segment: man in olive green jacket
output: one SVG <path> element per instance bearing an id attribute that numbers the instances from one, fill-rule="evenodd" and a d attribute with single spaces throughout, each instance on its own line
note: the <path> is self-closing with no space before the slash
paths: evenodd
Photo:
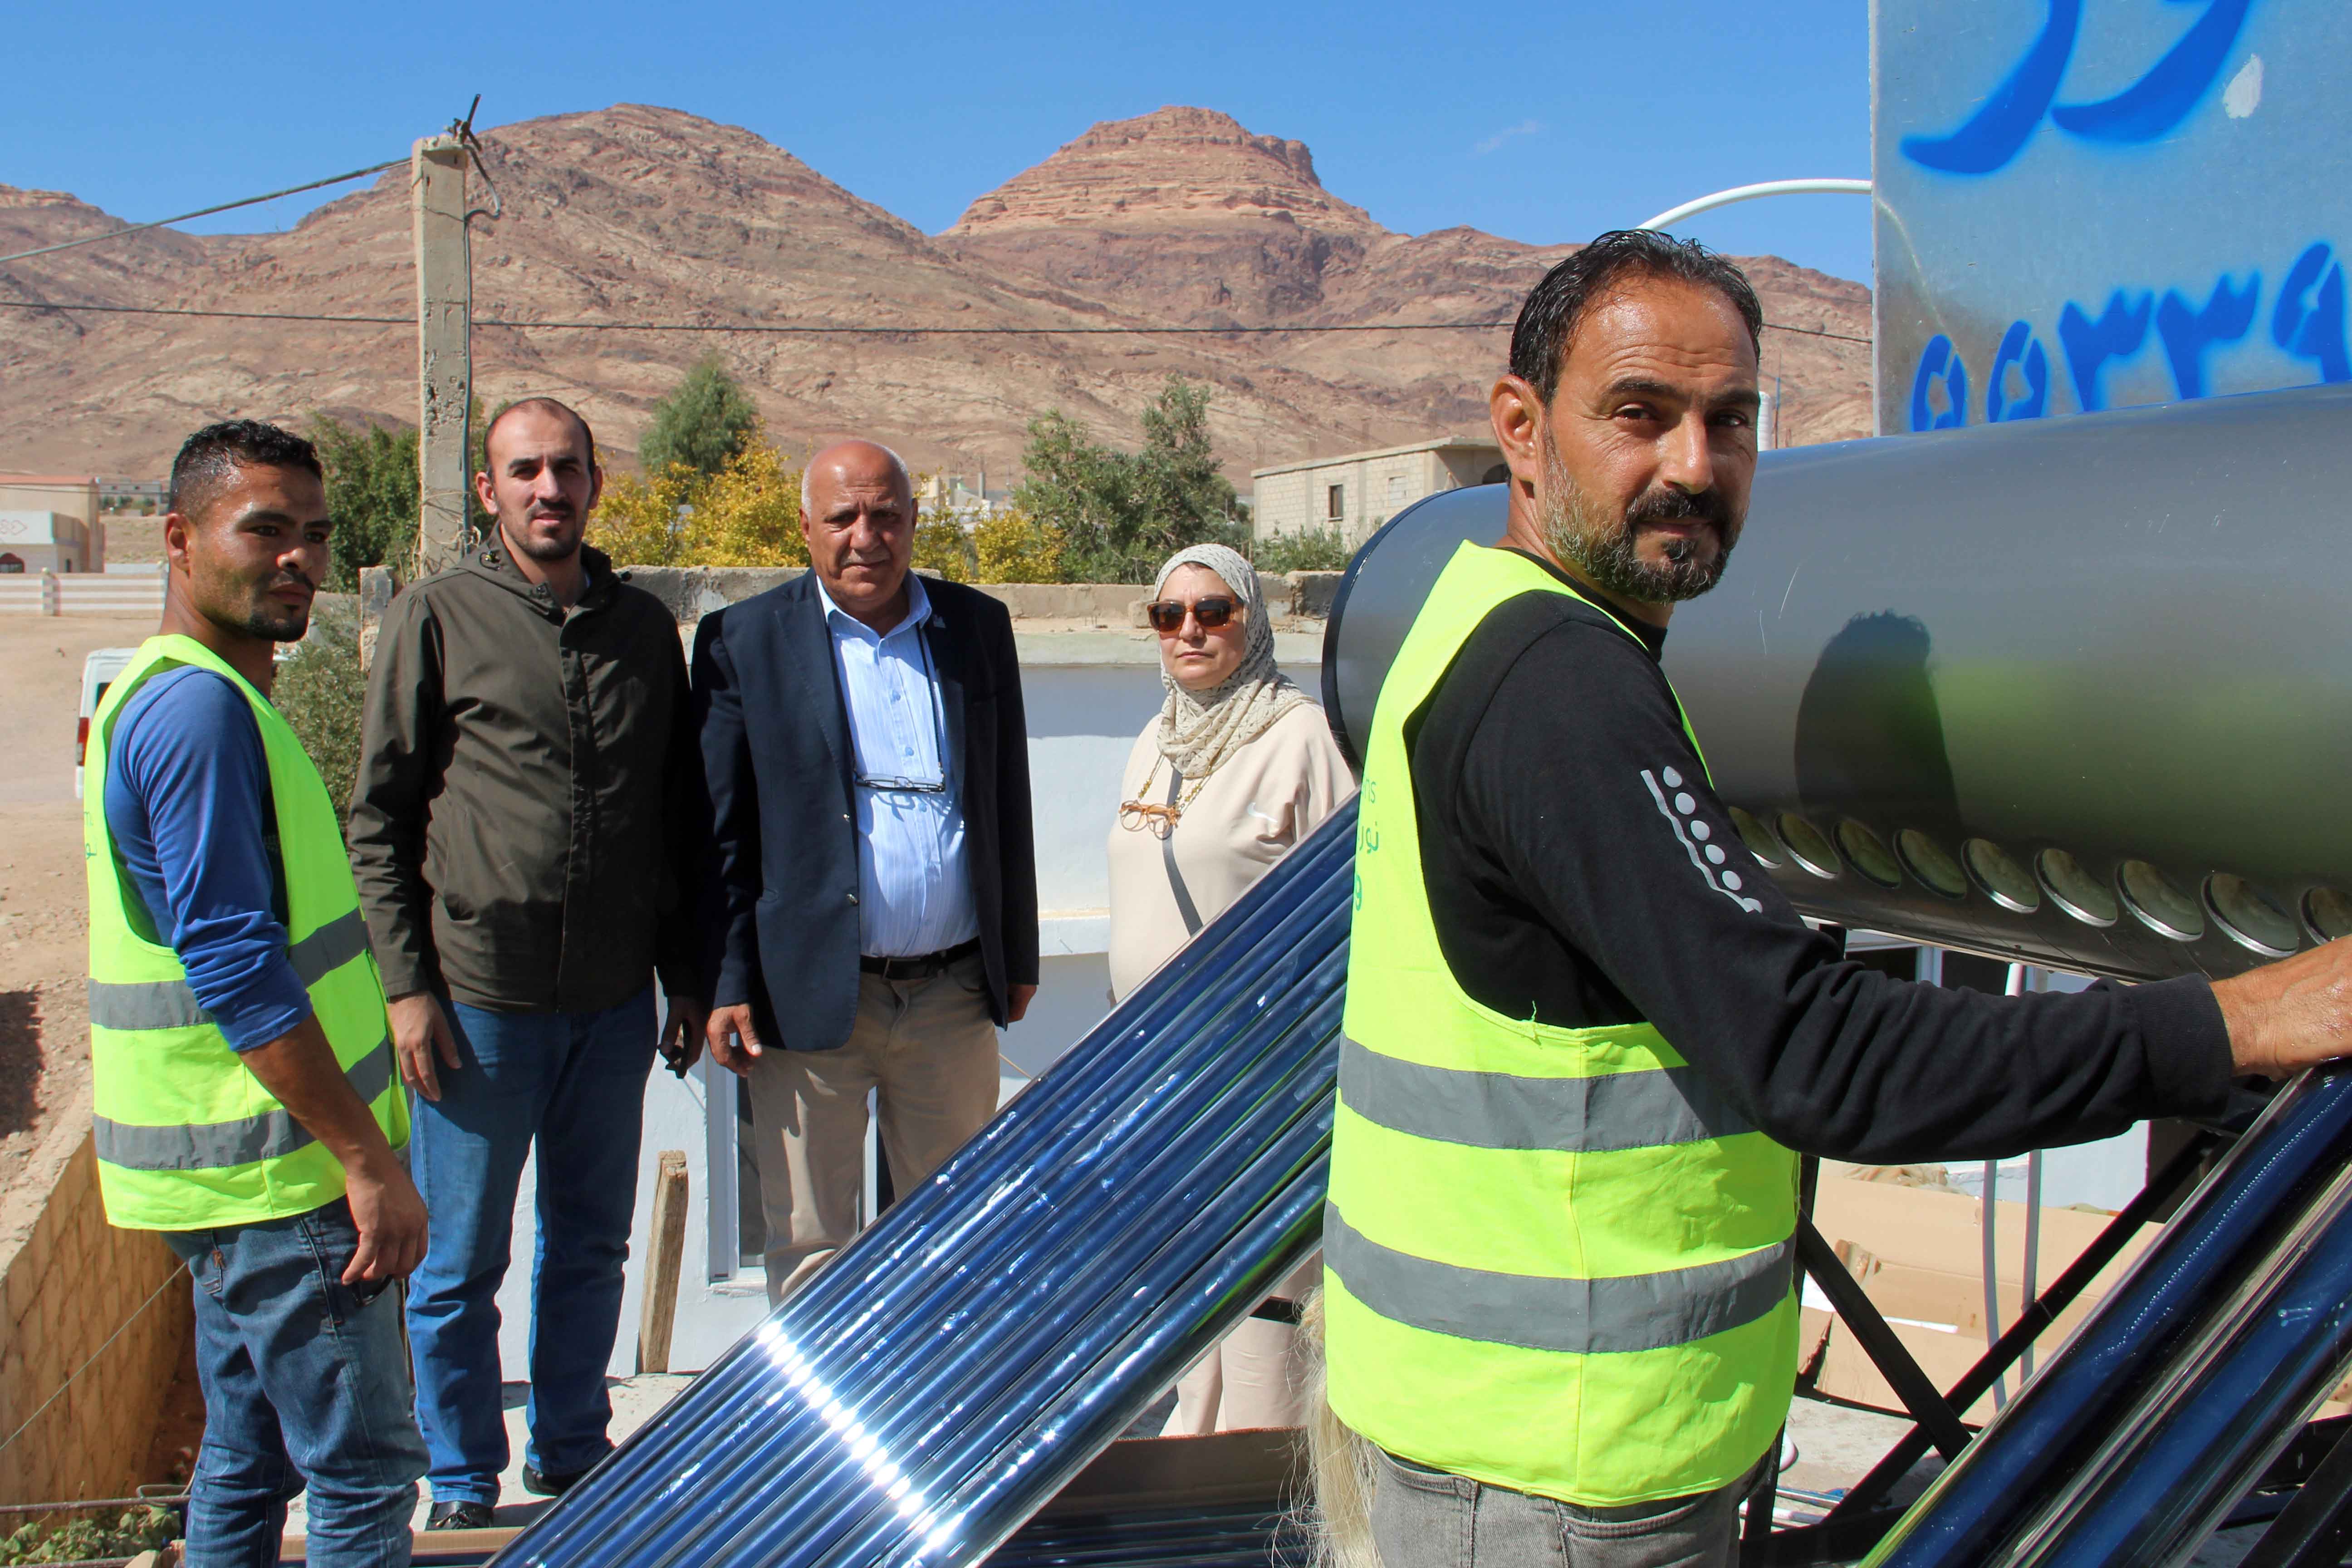
<path id="1" fill-rule="evenodd" d="M 498 527 L 457 565 L 412 585 L 391 605 L 375 645 L 350 837 L 360 889 L 387 994 L 403 1075 L 417 1097 L 412 1166 L 433 1218 L 433 1241 L 407 1306 L 437 1528 L 486 1525 L 507 1459 L 495 1296 L 509 1261 L 512 1212 L 525 1160 L 536 1145 L 541 1244 L 534 1281 L 527 1489 L 556 1495 L 610 1451 L 604 1373 L 617 1329 L 647 1075 L 656 1049 L 655 972 L 670 1004 L 659 1047 L 681 1070 L 698 1055 L 703 1028 L 693 909 L 682 893 L 697 874 L 707 813 L 681 646 L 673 616 L 581 542 L 602 484 L 587 423 L 560 402 L 530 398 L 491 420 L 476 489 Z"/>

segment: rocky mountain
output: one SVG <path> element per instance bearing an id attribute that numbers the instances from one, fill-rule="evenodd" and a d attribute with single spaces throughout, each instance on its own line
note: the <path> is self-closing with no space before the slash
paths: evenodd
<path id="1" fill-rule="evenodd" d="M 1056 405 L 1120 442 L 1136 439 L 1137 414 L 1171 372 L 1213 384 L 1212 430 L 1233 477 L 1270 463 L 1484 426 L 1484 394 L 1508 342 L 1505 322 L 1542 269 L 1565 253 L 1464 229 L 1398 235 L 1323 187 L 1304 144 L 1254 133 L 1213 110 L 1173 108 L 1093 130 L 974 204 L 947 234 L 928 237 L 749 132 L 664 109 L 625 106 L 519 123 L 485 137 L 497 210 L 472 229 L 477 322 L 654 322 L 710 330 L 652 332 L 565 325 L 476 328 L 477 385 L 487 403 L 541 390 L 577 402 L 625 462 L 649 405 L 705 351 L 722 353 L 788 447 L 854 431 L 890 440 L 919 466 L 1011 477 L 1029 418 Z M 0 468 L 154 475 L 185 430 L 214 416 L 415 418 L 414 289 L 406 174 L 397 170 L 278 234 L 196 237 L 161 230 L 0 268 Z M 1830 439 L 1867 430 L 1867 346 L 1779 330 L 1767 334 L 1765 371 L 1784 387 L 1784 439 Z M 1749 263 L 1774 323 L 1864 338 L 1868 290 L 1768 257 Z M 122 225 L 70 196 L 0 186 L 0 255 Z M 66 312 L 37 307 L 72 303 L 395 318 L 385 325 Z M 1264 332 L 1266 326 L 1370 331 Z"/>

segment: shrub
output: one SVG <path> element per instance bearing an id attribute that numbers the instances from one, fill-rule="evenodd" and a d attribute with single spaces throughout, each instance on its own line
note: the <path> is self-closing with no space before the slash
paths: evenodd
<path id="1" fill-rule="evenodd" d="M 974 555 L 973 581 L 987 584 L 1012 583 L 1054 583 L 1063 581 L 1063 534 L 1016 506 L 998 511 L 979 523 L 971 534 Z"/>
<path id="2" fill-rule="evenodd" d="M 807 548 L 800 531 L 802 466 L 788 463 L 775 447 L 756 437 L 692 490 L 684 531 L 681 564 L 718 566 L 786 566 L 808 564 Z M 673 466 L 673 478 L 682 471 Z"/>
<path id="3" fill-rule="evenodd" d="M 326 784 L 340 823 L 347 828 L 350 804 L 359 773 L 365 684 L 359 659 L 355 607 L 349 603 L 322 600 L 314 609 L 314 634 L 276 669 L 271 700 L 296 734 Z"/>
<path id="4" fill-rule="evenodd" d="M 163 1546 L 177 1534 L 178 1516 L 171 1510 L 149 1506 L 124 1510 L 110 1521 L 105 1515 L 88 1515 L 54 1526 L 39 1521 L 30 1522 L 0 1538 L 0 1568 L 126 1558 Z"/>
<path id="5" fill-rule="evenodd" d="M 943 511 L 919 519 L 913 542 L 912 564 L 915 569 L 958 583 L 974 581 L 977 565 L 975 543 L 958 518 Z"/>
<path id="6" fill-rule="evenodd" d="M 807 552 L 798 527 L 801 471 L 764 440 L 753 438 L 715 474 L 707 476 L 681 463 L 654 476 L 624 475 L 609 482 L 593 517 L 591 541 L 621 565 L 671 566 L 767 566 L 807 564 Z"/>
<path id="7" fill-rule="evenodd" d="M 1276 575 L 1294 572 L 1342 570 L 1353 555 L 1338 528 L 1318 530 L 1307 529 L 1290 534 L 1276 534 L 1255 542 L 1250 552 L 1255 568 L 1261 573 Z"/>

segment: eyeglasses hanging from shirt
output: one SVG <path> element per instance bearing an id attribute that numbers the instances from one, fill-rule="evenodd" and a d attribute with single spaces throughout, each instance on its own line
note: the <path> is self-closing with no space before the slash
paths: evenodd
<path id="1" fill-rule="evenodd" d="M 882 793 L 942 795 L 948 791 L 948 763 L 944 720 L 938 699 L 938 683 L 928 638 L 919 627 L 912 635 L 921 658 L 926 687 L 931 694 L 931 716 L 938 766 L 937 776 L 925 777 L 869 773 L 860 768 L 853 772 L 853 783 L 856 787 Z"/>

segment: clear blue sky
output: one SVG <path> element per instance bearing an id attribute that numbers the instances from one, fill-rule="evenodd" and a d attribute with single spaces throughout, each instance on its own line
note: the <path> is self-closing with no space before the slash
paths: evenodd
<path id="1" fill-rule="evenodd" d="M 1327 186 L 1392 228 L 1412 232 L 1465 224 L 1529 242 L 1577 240 L 1725 185 L 1800 175 L 1869 174 L 1867 0 L 1434 7 L 1374 0 L 1336 5 L 1247 4 L 831 6 L 716 4 L 187 5 L 98 3 L 22 7 L 12 19 L 10 91 L 0 99 L 0 183 L 66 190 L 137 222 L 398 156 L 482 93 L 481 126 L 635 100 L 751 128 L 860 195 L 934 233 L 953 222 L 969 201 L 1098 121 L 1181 102 L 1224 110 L 1255 131 L 1306 141 Z M 1850 279 L 1870 278 L 1868 202 L 1852 195 L 1750 203 L 1701 218 L 1684 230 L 1736 253 L 1768 251 Z M 278 202 L 197 226 L 218 232 L 288 225 L 327 195 Z"/>

